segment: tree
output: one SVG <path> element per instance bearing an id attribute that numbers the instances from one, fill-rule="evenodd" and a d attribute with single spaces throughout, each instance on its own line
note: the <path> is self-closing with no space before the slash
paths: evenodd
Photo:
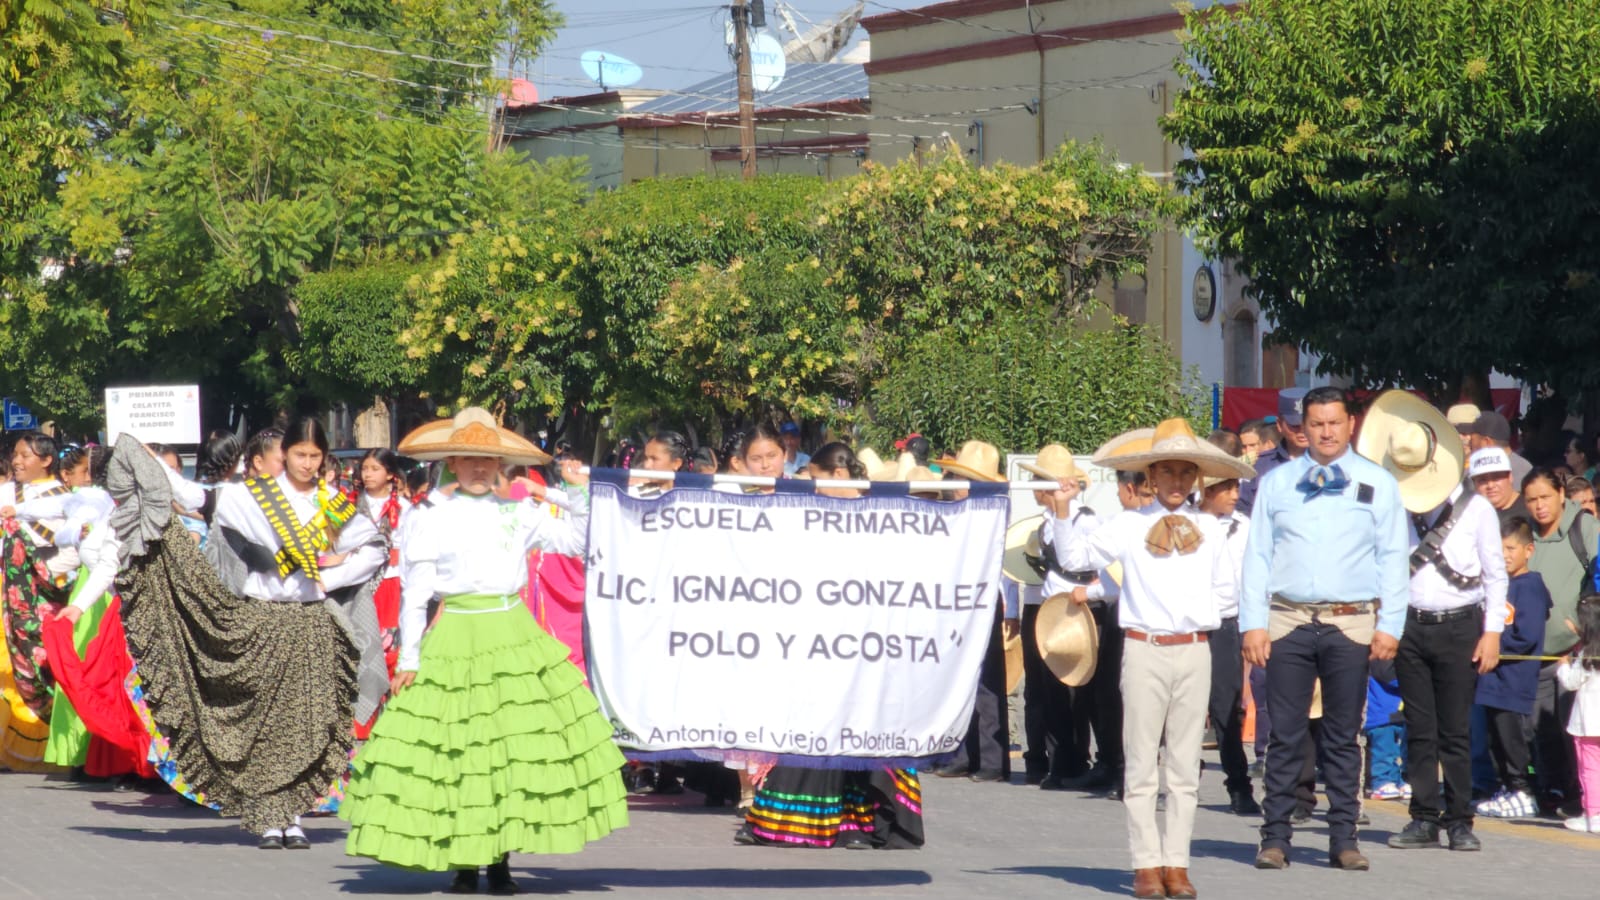
<path id="1" fill-rule="evenodd" d="M 920 432 L 936 447 L 955 448 L 967 440 L 983 440 L 1005 450 L 1030 453 L 1049 442 L 1061 442 L 1083 454 L 1119 433 L 1175 416 L 1186 416 L 1200 422 L 1210 406 L 1194 375 L 1186 373 L 1167 347 L 1146 329 L 1123 322 L 1104 330 L 1063 323 L 1047 310 L 1035 309 L 1000 313 L 982 330 L 953 324 L 913 339 L 875 388 L 865 435 L 870 445 L 884 447 L 908 433 Z"/>
<path id="2" fill-rule="evenodd" d="M 177 7 L 161 7 L 135 35 L 101 134 L 61 184 L 56 202 L 41 215 L 48 232 L 38 245 L 66 263 L 57 281 L 33 286 L 0 343 L 7 356 L 26 351 L 37 372 L 89 368 L 65 393 L 32 374 L 20 393 L 30 398 L 54 391 L 50 412 L 69 423 L 95 423 L 99 386 L 172 374 L 203 381 L 203 394 L 255 412 L 257 420 L 309 399 L 303 374 L 292 366 L 303 340 L 294 293 L 295 283 L 308 274 L 372 263 L 427 260 L 444 249 L 450 236 L 489 221 L 514 222 L 534 214 L 552 184 L 576 196 L 572 167 L 541 168 L 490 149 L 483 104 L 499 87 L 492 74 L 497 44 L 509 41 L 525 49 L 549 37 L 556 20 L 547 0 L 443 5 L 426 0 L 364 5 L 252 2 L 231 6 L 200 0 Z"/>
<path id="3" fill-rule="evenodd" d="M 1189 13 L 1180 68 L 1188 82 L 1163 126 L 1168 136 L 1194 152 L 1178 169 L 1178 185 L 1193 195 L 1186 219 L 1212 254 L 1234 258 L 1285 339 L 1321 354 L 1321 369 L 1376 383 L 1410 384 L 1452 395 L 1464 374 L 1498 370 L 1570 391 L 1600 389 L 1600 368 L 1588 362 L 1600 337 L 1600 297 L 1600 188 L 1589 152 L 1600 136 L 1600 0 L 1440 0 L 1400 4 L 1385 0 L 1253 0 L 1248 4 Z"/>
<path id="4" fill-rule="evenodd" d="M 434 399 L 448 407 L 469 403 L 497 406 L 531 425 L 582 410 L 609 409 L 623 430 L 649 426 L 666 417 L 716 425 L 765 412 L 768 402 L 807 411 L 827 407 L 826 371 L 843 353 L 822 324 L 835 321 L 815 305 L 822 293 L 806 215 L 823 184 L 818 178 L 781 177 L 750 182 L 706 177 L 637 182 L 587 200 L 552 203 L 532 222 L 483 229 L 459 240 L 429 275 L 411 284 L 416 315 L 401 340 L 427 373 L 425 382 Z"/>
<path id="5" fill-rule="evenodd" d="M 831 287 L 850 310 L 858 310 L 862 324 L 849 363 L 863 389 L 873 383 L 904 338 L 947 327 L 982 328 L 1012 312 L 1047 308 L 1060 316 L 1075 316 L 1090 304 L 1099 281 L 1143 272 L 1151 235 L 1168 208 L 1168 193 L 1152 178 L 1122 166 L 1100 145 L 1068 143 L 1038 166 L 1025 168 L 1003 163 L 978 168 L 957 150 L 939 151 L 924 164 L 908 159 L 889 167 L 866 165 L 861 175 L 842 183 L 823 205 L 815 221 Z"/>

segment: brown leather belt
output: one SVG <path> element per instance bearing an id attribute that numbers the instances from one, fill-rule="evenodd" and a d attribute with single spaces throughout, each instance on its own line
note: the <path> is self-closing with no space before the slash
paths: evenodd
<path id="1" fill-rule="evenodd" d="M 1208 642 L 1208 632 L 1197 632 L 1181 634 L 1161 635 L 1153 635 L 1134 629 L 1124 629 L 1125 636 L 1129 639 L 1158 646 L 1174 646 Z"/>

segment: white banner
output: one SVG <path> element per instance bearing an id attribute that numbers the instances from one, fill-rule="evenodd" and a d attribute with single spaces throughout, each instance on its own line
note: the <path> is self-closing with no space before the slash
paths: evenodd
<path id="1" fill-rule="evenodd" d="M 105 392 L 106 412 L 106 433 L 108 441 L 114 443 L 118 435 L 126 433 L 144 443 L 163 443 L 173 445 L 195 445 L 201 442 L 199 401 L 199 388 L 195 385 L 145 386 L 107 388 Z"/>
<path id="2" fill-rule="evenodd" d="M 585 610 L 591 682 L 624 750 L 635 756 L 771 759 L 865 767 L 895 760 L 907 765 L 956 750 L 968 730 L 979 670 L 995 620 L 1008 501 L 1002 492 L 950 503 L 891 495 L 849 500 L 801 494 L 743 495 L 680 487 L 657 499 L 636 499 L 602 477 L 593 481 Z"/>

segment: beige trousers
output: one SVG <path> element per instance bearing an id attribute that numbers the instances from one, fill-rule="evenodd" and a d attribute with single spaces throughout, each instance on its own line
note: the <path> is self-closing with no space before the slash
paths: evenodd
<path id="1" fill-rule="evenodd" d="M 1121 680 L 1124 703 L 1125 803 L 1133 868 L 1187 867 L 1198 794 L 1204 725 L 1209 702 L 1211 663 L 1209 643 L 1161 647 L 1129 639 L 1125 644 Z M 1163 746 L 1167 794 L 1164 830 L 1158 826 L 1155 803 L 1161 780 L 1158 764 Z"/>

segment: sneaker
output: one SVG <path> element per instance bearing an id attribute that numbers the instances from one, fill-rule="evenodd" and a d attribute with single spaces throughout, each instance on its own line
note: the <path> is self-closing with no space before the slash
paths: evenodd
<path id="1" fill-rule="evenodd" d="M 1373 800 L 1398 800 L 1406 796 L 1406 792 L 1398 785 L 1394 783 L 1384 783 L 1372 789 L 1369 796 Z"/>
<path id="2" fill-rule="evenodd" d="M 1580 815 L 1565 820 L 1564 825 L 1568 830 L 1587 833 L 1600 833 L 1600 816 L 1588 816 Z"/>
<path id="3" fill-rule="evenodd" d="M 1408 783 L 1403 783 L 1400 785 L 1403 799 L 1410 800 L 1413 796 L 1413 787 Z"/>
<path id="4" fill-rule="evenodd" d="M 1494 818 L 1525 818 L 1537 816 L 1538 811 L 1537 804 L 1533 797 L 1525 792 L 1516 792 L 1500 791 L 1488 800 L 1482 801 L 1476 805 L 1475 810 L 1478 815 Z"/>

